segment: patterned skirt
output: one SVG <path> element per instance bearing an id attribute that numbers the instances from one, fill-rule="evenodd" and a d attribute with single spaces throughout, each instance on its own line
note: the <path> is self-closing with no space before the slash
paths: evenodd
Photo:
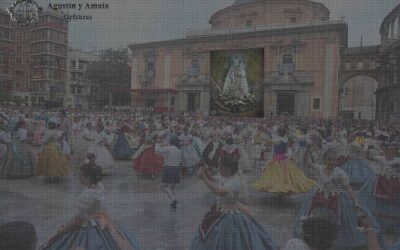
<path id="1" fill-rule="evenodd" d="M 232 212 L 224 213 L 218 213 L 214 206 L 210 212 L 206 215 L 197 235 L 193 238 L 190 250 L 245 250 L 276 250 L 278 247 L 261 225 L 251 217 L 238 211 L 234 210 Z"/>
<path id="2" fill-rule="evenodd" d="M 13 142 L 7 150 L 2 158 L 0 162 L 0 178 L 23 178 L 30 177 L 35 175 L 34 161 L 32 153 L 27 143 L 23 142 Z"/>
<path id="3" fill-rule="evenodd" d="M 295 165 L 293 161 L 289 160 L 278 160 L 274 159 L 268 163 L 266 168 L 259 181 L 254 184 L 254 186 L 257 190 L 272 193 L 288 194 L 292 194 L 305 193 L 309 191 L 314 187 L 315 183 L 314 181 L 306 177 L 300 169 Z"/>
<path id="4" fill-rule="evenodd" d="M 39 156 L 37 168 L 37 176 L 56 177 L 64 177 L 70 175 L 70 166 L 69 162 L 67 158 L 57 146 L 52 143 L 48 143 L 43 149 Z"/>
<path id="5" fill-rule="evenodd" d="M 99 215 L 96 219 L 92 219 L 64 234 L 55 236 L 44 246 L 40 249 L 45 250 L 69 250 L 77 248 L 81 248 L 87 250 L 139 250 L 140 248 L 139 244 L 135 237 L 126 230 L 124 230 L 112 224 L 106 215 Z"/>

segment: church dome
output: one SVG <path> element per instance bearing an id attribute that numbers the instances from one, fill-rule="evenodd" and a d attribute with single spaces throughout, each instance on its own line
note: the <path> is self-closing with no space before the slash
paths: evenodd
<path id="1" fill-rule="evenodd" d="M 325 21 L 329 20 L 329 11 L 323 4 L 309 0 L 236 0 L 232 5 L 217 12 L 212 15 L 209 21 L 213 29 L 228 29 L 237 28 L 256 27 L 280 25 L 296 25 L 313 22 Z"/>

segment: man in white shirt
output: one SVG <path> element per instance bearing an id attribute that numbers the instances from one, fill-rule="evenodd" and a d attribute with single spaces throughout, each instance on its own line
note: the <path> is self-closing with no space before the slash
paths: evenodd
<path id="1" fill-rule="evenodd" d="M 160 155 L 164 157 L 164 164 L 162 176 L 163 187 L 165 192 L 171 200 L 171 209 L 176 209 L 178 201 L 175 194 L 175 190 L 176 186 L 180 181 L 180 168 L 182 161 L 182 154 L 179 148 L 179 138 L 173 135 L 169 139 L 169 146 L 164 141 L 164 145 L 161 145 L 163 139 L 159 136 L 156 137 L 155 153 Z"/>

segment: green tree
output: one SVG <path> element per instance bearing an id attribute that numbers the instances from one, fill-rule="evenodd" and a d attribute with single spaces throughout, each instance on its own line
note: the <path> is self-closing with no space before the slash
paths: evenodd
<path id="1" fill-rule="evenodd" d="M 100 60 L 92 62 L 88 67 L 85 74 L 85 78 L 91 87 L 91 94 L 88 101 L 98 107 L 103 107 L 106 105 L 126 105 L 130 104 L 130 97 L 129 93 L 112 93 L 116 90 L 130 90 L 130 68 L 128 64 L 129 57 L 127 49 L 108 49 L 103 51 Z"/>

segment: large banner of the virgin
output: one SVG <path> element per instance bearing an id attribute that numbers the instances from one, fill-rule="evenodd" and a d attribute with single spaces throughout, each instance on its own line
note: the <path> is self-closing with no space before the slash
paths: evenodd
<path id="1" fill-rule="evenodd" d="M 263 87 L 262 83 L 264 64 L 264 49 L 246 49 L 244 50 L 220 50 L 211 52 L 211 96 L 210 113 L 214 116 L 258 117 L 263 116 Z"/>

